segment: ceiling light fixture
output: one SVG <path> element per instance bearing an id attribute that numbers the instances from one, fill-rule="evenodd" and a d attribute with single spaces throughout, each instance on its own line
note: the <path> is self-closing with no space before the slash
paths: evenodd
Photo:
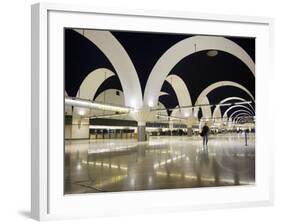
<path id="1" fill-rule="evenodd" d="M 206 51 L 208 52 L 206 53 L 208 57 L 213 57 L 217 56 L 218 52 L 217 50 L 208 50 L 210 51 Z"/>
<path id="2" fill-rule="evenodd" d="M 128 113 L 132 110 L 132 108 L 123 106 L 107 104 L 97 102 L 83 99 L 81 99 L 73 97 L 65 97 L 65 103 L 66 105 L 70 105 L 76 107 L 80 107 L 97 109 L 101 110 L 114 111 Z"/>

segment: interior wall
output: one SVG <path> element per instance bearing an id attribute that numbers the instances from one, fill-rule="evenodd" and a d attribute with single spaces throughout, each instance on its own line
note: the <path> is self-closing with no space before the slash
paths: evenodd
<path id="1" fill-rule="evenodd" d="M 78 118 L 73 118 L 71 124 L 66 124 L 65 127 L 65 139 L 89 139 L 90 135 L 89 125 L 89 119 L 87 118 L 82 118 L 84 119 Z"/>

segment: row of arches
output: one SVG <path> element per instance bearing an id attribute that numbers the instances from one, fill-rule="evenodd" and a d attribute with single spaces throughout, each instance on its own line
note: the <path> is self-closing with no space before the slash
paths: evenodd
<path id="1" fill-rule="evenodd" d="M 246 53 L 244 49 L 232 41 L 223 37 L 205 36 L 195 36 L 184 39 L 171 47 L 162 55 L 154 66 L 148 78 L 143 95 L 141 89 L 138 75 L 130 58 L 126 51 L 114 36 L 108 31 L 75 29 L 76 32 L 79 33 L 89 40 L 99 48 L 109 60 L 112 64 L 117 74 L 106 68 L 100 68 L 93 71 L 84 79 L 76 95 L 77 97 L 85 99 L 93 99 L 98 88 L 105 80 L 115 75 L 117 75 L 121 83 L 124 99 L 124 106 L 128 106 L 137 109 L 155 107 L 159 102 L 159 97 L 165 93 L 161 93 L 161 88 L 165 80 L 174 88 L 179 103 L 179 107 L 188 106 L 192 106 L 190 94 L 185 82 L 176 74 L 168 74 L 174 65 L 183 58 L 194 53 L 194 45 L 198 46 L 196 51 L 200 51 L 214 49 L 227 52 L 241 60 L 249 69 L 255 77 L 255 65 L 250 56 Z M 209 104 L 208 94 L 215 89 L 224 86 L 231 86 L 239 88 L 248 94 L 254 102 L 254 97 L 251 92 L 239 83 L 228 81 L 220 81 L 210 85 L 202 91 L 195 102 L 195 106 L 203 104 Z M 204 117 L 218 116 L 223 117 L 219 106 L 217 106 L 212 114 L 210 107 L 202 107 L 202 112 Z M 199 106 L 193 109 L 189 108 L 184 108 L 181 113 L 185 115 L 198 114 Z M 173 115 L 176 113 L 176 109 L 171 114 Z M 235 100 L 239 100 L 237 96 Z"/>
<path id="2" fill-rule="evenodd" d="M 230 40 L 223 37 L 207 36 L 193 36 L 180 41 L 168 49 L 159 59 L 154 66 L 147 81 L 144 92 L 144 96 L 142 99 L 142 93 L 137 72 L 127 52 L 119 42 L 109 31 L 93 30 L 86 30 L 76 29 L 74 30 L 82 35 L 98 47 L 110 61 L 114 68 L 120 80 L 125 97 L 125 105 L 137 108 L 146 107 L 150 105 L 154 106 L 157 104 L 159 96 L 160 96 L 161 88 L 172 67 L 183 58 L 188 56 L 194 53 L 194 45 L 196 44 L 197 48 L 197 52 L 205 50 L 214 49 L 226 52 L 240 59 L 249 69 L 255 76 L 255 66 L 253 61 L 249 55 L 237 44 Z"/>
<path id="3" fill-rule="evenodd" d="M 96 94 L 97 91 L 100 85 L 109 77 L 116 75 L 108 69 L 104 68 L 100 68 L 91 72 L 83 81 L 76 95 L 79 98 L 92 100 Z M 172 74 L 167 77 L 166 80 L 172 86 L 176 93 L 179 104 L 178 108 L 183 107 L 180 115 L 185 117 L 189 116 L 193 114 L 197 116 L 199 108 L 183 108 L 188 106 L 192 107 L 192 103 L 188 88 L 184 82 L 178 75 Z M 204 89 L 198 98 L 195 105 L 210 104 L 207 96 L 209 93 L 217 88 L 224 86 L 233 86 L 238 88 L 244 91 L 254 100 L 254 98 L 250 92 L 244 87 L 237 83 L 232 82 L 228 81 L 222 81 L 213 84 Z M 203 117 L 213 118 L 222 117 L 222 118 L 227 117 L 227 113 L 232 109 L 239 107 L 244 108 L 251 112 L 251 115 L 254 115 L 254 109 L 252 105 L 248 104 L 250 108 L 246 106 L 242 105 L 236 105 L 229 108 L 223 115 L 221 114 L 220 105 L 217 104 L 212 114 L 210 107 L 202 107 Z M 116 100 L 113 96 L 115 95 L 109 93 L 113 102 L 106 102 L 109 103 L 116 103 L 120 105 L 125 105 L 124 101 L 125 97 L 124 93 L 121 90 L 120 100 Z M 218 103 L 222 104 L 232 100 L 243 101 L 245 102 L 247 100 L 240 97 L 228 97 Z M 172 111 L 171 116 L 175 116 L 179 115 L 177 112 L 177 107 Z M 102 101 L 102 94 L 99 94 L 95 100 Z M 115 89 L 114 89 L 107 90 L 113 93 L 120 90 Z M 169 93 L 161 92 L 160 95 L 166 95 Z M 162 103 L 159 107 L 166 108 Z"/>

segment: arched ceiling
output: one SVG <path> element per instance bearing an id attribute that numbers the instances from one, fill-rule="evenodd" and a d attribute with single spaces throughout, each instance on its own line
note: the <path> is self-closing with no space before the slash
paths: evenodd
<path id="1" fill-rule="evenodd" d="M 255 78 L 250 69 L 241 60 L 227 52 L 221 51 L 214 57 L 207 56 L 207 50 L 196 52 L 196 48 L 194 53 L 184 58 L 174 65 L 169 74 L 177 74 L 184 82 L 189 92 L 193 104 L 195 104 L 197 98 L 204 89 L 213 83 L 221 81 L 230 81 L 235 82 L 243 86 L 255 97 Z M 171 47 L 181 41 L 187 38 L 193 37 L 193 35 L 177 34 L 112 31 L 110 32 L 124 48 L 132 62 L 138 75 L 143 96 L 146 84 L 150 73 L 160 57 Z M 75 96 L 81 84 L 88 74 L 97 69 L 104 68 L 110 70 L 115 74 L 117 73 L 110 61 L 97 46 L 84 36 L 71 29 L 65 29 L 65 90 L 69 96 Z M 238 88 L 230 86 L 219 87 L 207 94 L 210 104 L 215 104 L 228 97 L 234 96 L 243 98 L 247 100 L 251 100 L 248 94 Z M 161 91 L 169 93 L 159 97 L 159 101 L 167 108 L 174 108 L 179 104 L 176 93 L 171 85 L 166 80 L 162 86 Z M 224 37 L 238 44 L 255 62 L 255 38 Z M 123 90 L 118 75 L 114 75 L 105 80 L 99 87 L 96 92 L 94 99 L 102 92 L 108 89 L 116 89 Z M 221 113 L 224 113 L 227 107 L 221 107 Z M 214 107 L 211 107 L 213 113 Z"/>
<path id="2" fill-rule="evenodd" d="M 142 90 L 144 93 L 145 86 L 149 75 L 153 67 L 164 52 L 172 46 L 178 42 L 188 37 L 191 37 L 191 35 L 171 34 L 156 33 L 124 32 L 113 31 L 112 33 L 116 38 L 123 46 L 126 50 L 128 54 L 133 62 L 137 72 L 139 76 L 140 81 Z"/>
<path id="3" fill-rule="evenodd" d="M 250 38 L 236 37 L 228 37 L 226 38 L 234 42 L 244 49 L 247 53 L 252 59 L 255 63 L 255 42 L 253 38 L 248 39 Z"/>
<path id="4" fill-rule="evenodd" d="M 166 108 L 175 108 L 178 104 L 179 106 L 178 98 L 177 100 L 177 95 L 174 89 L 168 81 L 165 81 L 163 85 L 162 90 L 163 92 L 167 92 L 168 93 L 167 95 L 163 95 L 159 97 L 159 102 L 161 102 L 165 107 Z M 171 111 L 167 111 L 168 115 L 170 115 L 172 111 L 170 110 Z"/>
<path id="5" fill-rule="evenodd" d="M 247 101 L 252 101 L 251 97 L 246 92 L 239 88 L 232 86 L 224 86 L 222 87 L 216 88 L 216 89 L 210 92 L 207 96 L 209 100 L 212 104 L 216 104 L 220 102 L 224 99 L 230 97 L 235 97 L 239 96 L 239 97 L 244 99 Z M 224 112 L 229 108 L 226 106 L 222 107 L 220 107 L 222 115 Z M 226 103 L 233 103 L 237 102 L 237 100 L 231 100 Z M 254 102 L 250 105 L 254 108 L 255 108 L 255 104 Z M 211 107 L 212 112 L 212 114 L 215 108 L 216 107 Z"/>
<path id="6" fill-rule="evenodd" d="M 102 68 L 106 68 L 112 71 L 116 74 L 116 72 L 114 68 L 110 62 L 105 56 L 99 48 L 86 38 L 81 35 L 75 31 L 71 29 L 65 29 L 65 46 L 64 44 L 65 52 L 65 89 L 69 96 L 75 96 L 81 84 L 88 74 L 97 69 Z"/>
<path id="7" fill-rule="evenodd" d="M 190 91 L 191 98 L 193 103 L 194 104 L 198 96 L 205 88 L 213 83 L 220 81 L 230 81 L 235 82 L 240 84 L 246 88 L 254 95 L 255 91 L 255 78 L 251 72 L 245 64 L 237 58 L 225 52 L 218 52 L 217 56 L 213 57 L 207 57 L 207 51 L 202 51 L 193 54 L 186 57 L 177 64 L 170 72 L 177 74 L 187 83 L 187 87 Z M 211 103 L 215 103 L 213 100 Z"/>
<path id="8" fill-rule="evenodd" d="M 94 101 L 98 95 L 108 89 L 117 89 L 122 91 L 122 87 L 119 79 L 118 76 L 114 75 L 116 76 L 112 76 L 106 79 L 98 88 L 94 97 L 93 98 Z"/>

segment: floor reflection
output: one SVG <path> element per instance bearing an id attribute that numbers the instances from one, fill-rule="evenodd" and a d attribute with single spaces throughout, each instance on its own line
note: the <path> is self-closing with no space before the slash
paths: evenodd
<path id="1" fill-rule="evenodd" d="M 87 140 L 65 141 L 65 194 L 97 192 L 105 192 L 162 189 L 200 187 L 223 186 L 253 184 L 255 180 L 255 157 L 254 136 L 249 139 L 248 146 L 244 146 L 244 139 L 237 135 L 218 136 L 210 137 L 208 149 L 202 147 L 202 139 L 199 137 L 158 137 L 150 138 L 149 142 L 143 143 L 138 143 L 134 140 Z"/>

